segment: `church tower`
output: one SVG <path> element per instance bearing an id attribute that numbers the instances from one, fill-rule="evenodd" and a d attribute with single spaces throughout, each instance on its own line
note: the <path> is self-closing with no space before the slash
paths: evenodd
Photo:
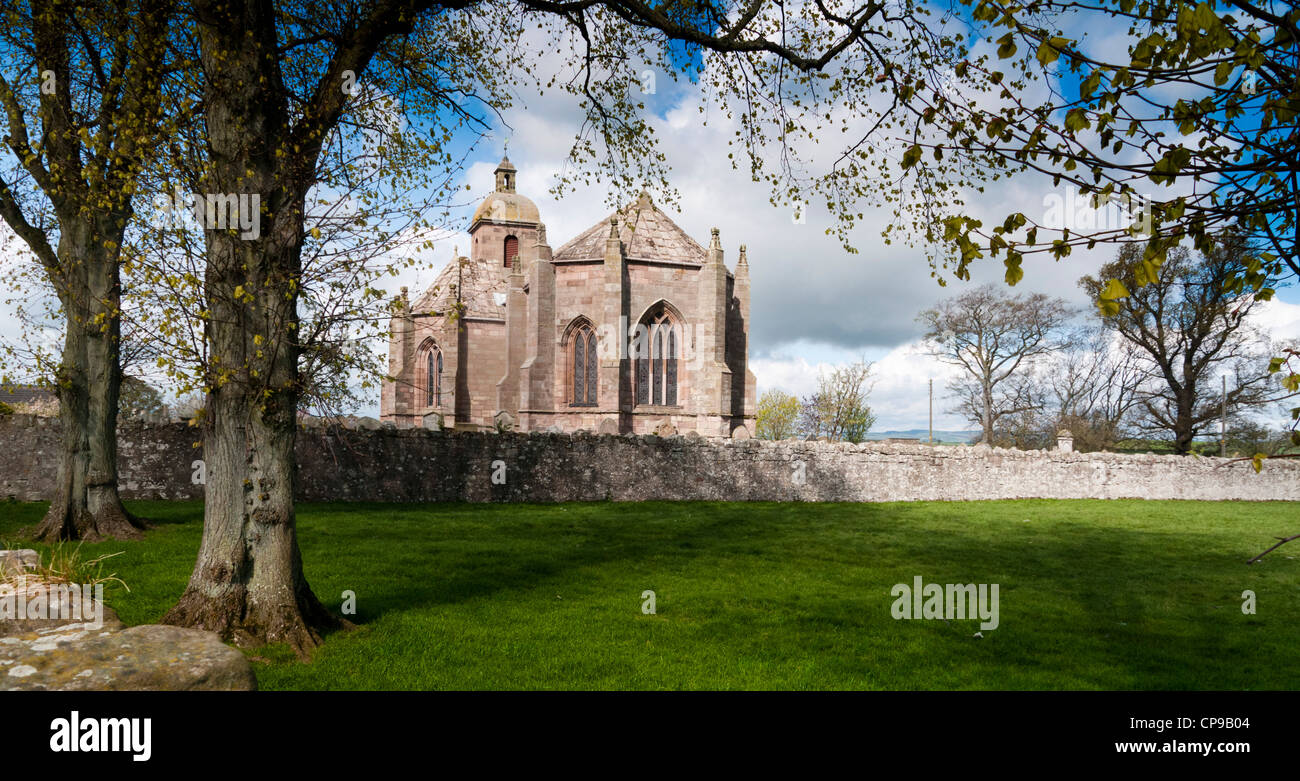
<path id="1" fill-rule="evenodd" d="M 520 255 L 524 273 L 533 260 L 540 219 L 538 208 L 532 200 L 516 192 L 517 171 L 507 157 L 503 157 L 495 171 L 495 190 L 484 199 L 475 212 L 469 230 L 472 240 L 471 258 L 494 270 L 504 278 L 509 275 L 511 262 L 516 254 Z"/>

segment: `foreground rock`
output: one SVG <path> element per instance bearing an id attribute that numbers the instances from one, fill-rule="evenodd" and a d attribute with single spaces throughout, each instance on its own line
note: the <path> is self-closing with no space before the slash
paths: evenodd
<path id="1" fill-rule="evenodd" d="M 66 624 L 16 636 L 0 637 L 0 690 L 235 690 L 252 691 L 257 686 L 250 662 L 242 653 L 222 643 L 214 632 L 153 624 L 117 630 L 106 625 L 96 630 L 91 624 Z"/>
<path id="2" fill-rule="evenodd" d="M 47 615 L 61 617 L 31 618 L 8 618 L 5 610 L 0 605 L 0 638 L 20 636 L 49 629 L 73 625 L 94 624 L 107 631 L 115 631 L 125 628 L 116 612 L 91 596 L 82 597 L 79 590 L 55 587 L 50 589 L 45 583 L 35 583 L 24 589 L 24 603 L 17 602 L 15 585 L 9 584 L 0 585 L 0 599 L 11 599 L 16 613 L 26 607 L 26 603 L 40 598 L 43 606 L 41 612 Z"/>
<path id="3" fill-rule="evenodd" d="M 29 549 L 20 549 L 16 550 L 0 550 L 0 578 L 6 578 L 22 574 L 39 566 L 40 562 L 40 557 L 36 550 Z"/>

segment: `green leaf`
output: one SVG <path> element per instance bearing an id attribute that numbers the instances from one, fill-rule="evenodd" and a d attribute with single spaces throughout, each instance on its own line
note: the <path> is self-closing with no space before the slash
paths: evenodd
<path id="1" fill-rule="evenodd" d="M 1017 50 L 1017 46 L 1014 40 L 1014 33 L 1010 32 L 998 39 L 999 47 L 997 51 L 998 57 L 1003 59 L 1013 57 Z"/>
<path id="2" fill-rule="evenodd" d="M 1201 28 L 1207 31 L 1213 30 L 1220 25 L 1219 17 L 1208 3 L 1203 2 L 1198 4 L 1195 10 L 1196 22 Z"/>
<path id="3" fill-rule="evenodd" d="M 1068 130 L 1076 132 L 1087 128 L 1090 124 L 1085 111 L 1075 107 L 1067 112 L 1065 120 L 1065 125 Z"/>
<path id="4" fill-rule="evenodd" d="M 1019 258 L 1012 258 L 1008 257 L 1004 262 L 1006 267 L 1005 280 L 1008 285 L 1013 286 L 1023 279 L 1024 275 Z"/>
<path id="5" fill-rule="evenodd" d="M 1059 58 L 1062 48 L 1069 43 L 1068 39 L 1057 37 L 1055 38 L 1045 38 L 1041 43 L 1037 50 L 1036 55 L 1039 62 L 1044 66 L 1049 65 L 1054 62 Z"/>
<path id="6" fill-rule="evenodd" d="M 1159 273 L 1160 263 L 1149 259 L 1144 259 L 1139 264 L 1134 267 L 1134 280 L 1140 288 L 1147 285 L 1156 283 L 1159 278 Z"/>
<path id="7" fill-rule="evenodd" d="M 1120 310 L 1119 304 L 1115 302 L 1102 299 L 1097 302 L 1097 306 L 1100 312 L 1103 317 L 1112 317 L 1118 315 Z"/>
<path id="8" fill-rule="evenodd" d="M 1101 69 L 1097 68 L 1080 84 L 1080 97 L 1086 100 L 1091 99 L 1094 93 L 1100 84 L 1102 73 Z"/>
<path id="9" fill-rule="evenodd" d="M 1229 79 L 1234 68 L 1234 64 L 1232 60 L 1225 60 L 1216 67 L 1214 76 L 1215 86 L 1223 86 Z"/>
<path id="10" fill-rule="evenodd" d="M 1118 299 L 1127 298 L 1130 294 L 1124 284 L 1117 279 L 1110 279 L 1105 287 L 1102 291 L 1099 297 L 1105 301 L 1113 301 Z"/>
<path id="11" fill-rule="evenodd" d="M 1179 171 L 1187 165 L 1191 157 L 1191 150 L 1184 147 L 1178 147 L 1168 151 L 1157 161 L 1148 177 L 1155 184 L 1172 183 Z"/>

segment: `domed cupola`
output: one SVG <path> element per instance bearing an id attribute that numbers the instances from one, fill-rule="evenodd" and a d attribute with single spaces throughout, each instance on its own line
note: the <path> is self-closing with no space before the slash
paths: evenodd
<path id="1" fill-rule="evenodd" d="M 503 157 L 495 171 L 495 191 L 487 196 L 475 211 L 470 227 L 471 233 L 480 221 L 521 224 L 535 226 L 540 221 L 539 210 L 532 200 L 516 192 L 516 170 L 507 157 Z"/>
<path id="2" fill-rule="evenodd" d="M 503 157 L 495 171 L 495 190 L 482 201 L 474 213 L 469 230 L 473 240 L 471 255 L 477 261 L 499 269 L 505 269 L 517 253 L 525 263 L 531 259 L 540 221 L 539 209 L 532 200 L 516 192 L 517 170 L 507 157 Z"/>

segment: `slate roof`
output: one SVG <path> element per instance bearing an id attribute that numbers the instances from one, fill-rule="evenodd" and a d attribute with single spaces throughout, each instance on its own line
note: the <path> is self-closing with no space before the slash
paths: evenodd
<path id="1" fill-rule="evenodd" d="M 648 195 L 643 196 L 618 213 L 619 231 L 627 258 L 654 262 L 659 261 L 702 266 L 707 262 L 707 251 L 653 204 Z M 484 261 L 467 260 L 459 276 L 461 300 L 466 305 L 466 317 L 504 319 L 506 311 L 504 302 L 507 289 L 506 270 Z M 456 301 L 458 282 L 457 264 L 451 261 L 438 275 L 430 287 L 411 304 L 411 311 L 416 314 L 436 313 L 442 315 L 448 313 Z M 611 214 L 558 249 L 553 255 L 554 262 L 603 259 L 606 240 L 609 234 Z"/>
<path id="2" fill-rule="evenodd" d="M 643 194 L 638 200 L 619 212 L 619 236 L 625 247 L 625 255 L 631 259 L 703 265 L 707 260 L 706 250 L 653 204 L 648 195 Z M 610 230 L 611 214 L 556 250 L 552 258 L 558 262 L 577 260 L 598 260 L 604 257 L 606 240 Z"/>
<path id="3" fill-rule="evenodd" d="M 426 291 L 412 303 L 412 313 L 423 314 L 431 311 L 441 314 L 449 313 L 456 300 L 456 293 L 459 285 L 462 302 L 466 305 L 466 316 L 503 319 L 506 312 L 504 301 L 507 285 L 503 269 L 499 270 L 485 261 L 473 261 L 466 258 L 464 266 L 459 275 L 456 262 L 449 262 Z"/>

